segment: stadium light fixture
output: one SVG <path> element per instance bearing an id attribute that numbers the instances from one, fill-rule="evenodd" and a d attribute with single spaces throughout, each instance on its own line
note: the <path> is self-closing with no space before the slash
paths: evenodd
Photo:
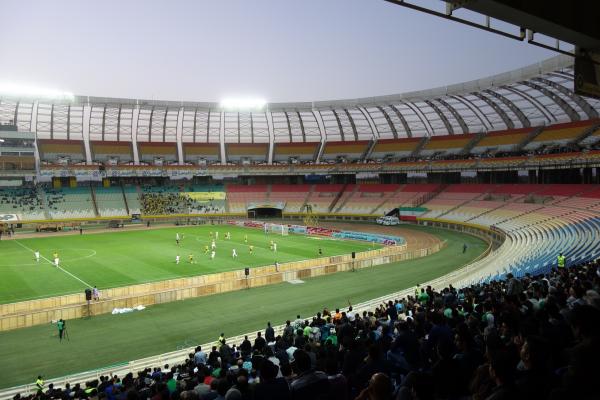
<path id="1" fill-rule="evenodd" d="M 63 91 L 55 89 L 43 88 L 30 85 L 25 85 L 9 82 L 0 82 L 0 94 L 17 97 L 28 97 L 35 98 L 52 99 L 72 101 L 74 100 L 74 93 Z"/>
<path id="2" fill-rule="evenodd" d="M 261 110 L 265 107 L 267 103 L 264 99 L 256 98 L 229 98 L 221 101 L 220 104 L 223 109 L 228 110 Z"/>

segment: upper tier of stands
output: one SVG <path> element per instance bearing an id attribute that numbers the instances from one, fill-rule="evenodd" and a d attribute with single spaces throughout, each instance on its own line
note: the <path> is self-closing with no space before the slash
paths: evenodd
<path id="1" fill-rule="evenodd" d="M 38 148 L 40 160 L 44 162 L 55 163 L 59 160 L 63 159 L 66 162 L 68 158 L 69 163 L 78 164 L 76 163 L 85 162 L 86 158 L 84 144 L 83 140 L 70 140 L 48 139 L 38 139 Z"/>
<path id="2" fill-rule="evenodd" d="M 600 120 L 595 119 L 552 125 L 475 134 L 460 134 L 392 139 L 385 138 L 369 140 L 339 141 L 328 140 L 323 142 L 306 142 L 274 143 L 271 150 L 270 143 L 224 143 L 225 160 L 221 160 L 220 143 L 198 143 L 182 142 L 182 160 L 178 157 L 177 142 L 137 142 L 139 160 L 143 163 L 154 163 L 158 158 L 167 164 L 184 163 L 203 163 L 212 164 L 222 162 L 236 164 L 246 163 L 257 164 L 268 164 L 270 150 L 275 163 L 293 163 L 298 168 L 302 167 L 294 163 L 308 163 L 314 170 L 317 159 L 324 164 L 323 168 L 352 168 L 354 163 L 368 160 L 381 160 L 396 161 L 408 158 L 419 160 L 417 164 L 426 168 L 432 165 L 452 168 L 452 163 L 467 162 L 453 158 L 471 158 L 470 167 L 483 167 L 497 162 L 506 167 L 511 165 L 511 159 L 489 157 L 498 153 L 519 151 L 523 154 L 541 149 L 571 148 L 576 145 L 592 146 L 600 140 Z M 41 160 L 46 163 L 67 163 L 76 164 L 86 161 L 84 140 L 39 139 L 38 144 Z M 111 158 L 122 164 L 134 162 L 132 143 L 128 142 L 104 141 L 90 140 L 91 162 L 108 162 Z M 548 154 L 540 153 L 513 160 L 519 162 L 540 160 L 542 164 L 561 162 L 566 160 L 543 159 Z M 564 155 L 569 159 L 585 160 L 587 152 L 574 151 L 570 156 Z M 333 163 L 340 160 L 353 163 L 349 165 Z M 221 169 L 226 166 L 214 166 Z"/>
<path id="3" fill-rule="evenodd" d="M 116 160 L 120 163 L 128 163 L 134 161 L 132 142 L 112 141 L 90 141 L 90 147 L 92 160 L 96 162 L 105 162 L 111 159 Z"/>

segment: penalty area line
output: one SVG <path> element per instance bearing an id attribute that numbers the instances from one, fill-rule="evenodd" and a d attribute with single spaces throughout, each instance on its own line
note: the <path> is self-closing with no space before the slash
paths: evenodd
<path id="1" fill-rule="evenodd" d="M 75 279 L 79 281 L 88 287 L 91 288 L 92 286 L 78 277 L 66 270 L 59 266 L 57 266 L 58 269 L 69 275 Z M 15 242 L 22 247 L 31 252 L 35 254 L 34 250 L 24 245 L 17 240 L 15 238 L 14 242 Z M 47 261 L 47 262 L 53 266 L 54 266 L 54 263 L 52 262 L 47 258 L 40 254 L 40 257 Z"/>

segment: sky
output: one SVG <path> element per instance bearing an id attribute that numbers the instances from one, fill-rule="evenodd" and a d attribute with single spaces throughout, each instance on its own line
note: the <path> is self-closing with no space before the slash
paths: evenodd
<path id="1" fill-rule="evenodd" d="M 69 91 L 79 95 L 148 99 L 198 101 L 217 101 L 233 97 L 261 98 L 271 102 L 313 101 L 374 96 L 426 89 L 475 79 L 525 66 L 556 55 L 556 53 L 379 0 L 72 0 L 0 0 L 0 81 Z M 421 3 L 438 4 L 439 0 L 421 0 Z"/>

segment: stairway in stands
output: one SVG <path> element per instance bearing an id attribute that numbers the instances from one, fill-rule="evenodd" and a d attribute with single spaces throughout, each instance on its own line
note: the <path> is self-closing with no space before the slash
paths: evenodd
<path id="1" fill-rule="evenodd" d="M 123 184 L 124 183 L 120 182 L 121 193 L 122 193 L 123 198 L 127 215 L 131 215 L 129 208 L 129 207 Z"/>
<path id="2" fill-rule="evenodd" d="M 407 186 L 403 184 L 402 184 L 393 192 L 389 192 L 389 196 L 384 195 L 381 202 L 372 210 L 371 214 L 376 214 L 381 208 L 385 204 L 391 199 L 393 198 Z"/>
<path id="3" fill-rule="evenodd" d="M 311 197 L 314 192 L 315 186 L 313 183 L 310 187 L 309 191 L 307 193 L 306 197 L 305 197 L 302 205 L 299 211 L 302 212 L 306 211 L 305 210 L 305 208 L 308 203 L 308 201 Z"/>
<path id="4" fill-rule="evenodd" d="M 48 201 L 46 196 L 46 192 L 40 187 L 36 187 L 35 189 L 39 196 L 40 196 L 43 207 L 44 217 L 45 219 L 50 220 L 51 218 L 50 211 L 49 213 Z"/>
<path id="5" fill-rule="evenodd" d="M 425 203 L 433 199 L 434 198 L 446 189 L 449 185 L 447 184 L 440 184 L 434 191 L 426 193 L 415 200 L 414 200 L 412 204 L 412 207 L 419 207 Z"/>
<path id="6" fill-rule="evenodd" d="M 96 217 L 99 217 L 100 215 L 97 204 L 96 196 L 96 192 L 94 187 L 91 182 L 89 186 L 90 188 L 90 190 L 92 201 L 94 213 Z"/>
<path id="7" fill-rule="evenodd" d="M 357 191 L 358 191 L 359 185 L 360 184 L 355 184 L 351 192 L 348 196 L 343 196 L 345 197 L 344 199 L 336 209 L 336 213 L 341 212 L 339 211 L 343 208 L 350 198 L 352 198 Z M 338 199 L 338 203 L 340 201 L 342 196 L 341 195 Z M 343 193 L 345 193 L 345 189 L 347 188 L 347 185 L 346 185 Z"/>
<path id="8" fill-rule="evenodd" d="M 340 191 L 335 197 L 331 203 L 328 209 L 328 211 L 330 214 L 335 207 L 342 196 L 345 192 L 348 185 L 347 182 Z"/>

